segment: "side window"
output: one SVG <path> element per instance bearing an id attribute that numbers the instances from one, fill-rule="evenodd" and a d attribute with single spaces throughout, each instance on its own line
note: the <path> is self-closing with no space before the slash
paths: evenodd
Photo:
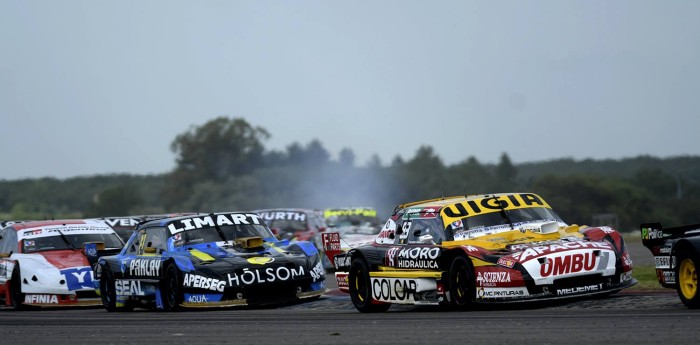
<path id="1" fill-rule="evenodd" d="M 13 228 L 8 227 L 0 231 L 0 236 L 3 236 L 0 240 L 0 253 L 14 253 L 18 252 L 17 233 Z"/>
<path id="2" fill-rule="evenodd" d="M 4 230 L 0 230 L 0 253 L 8 253 L 12 250 L 7 250 L 8 244 L 7 246 L 8 239 L 6 238 L 7 236 L 7 229 L 2 229 Z"/>
<path id="3" fill-rule="evenodd" d="M 167 250 L 166 243 L 167 238 L 165 235 L 165 228 L 159 227 L 154 227 L 145 229 L 145 236 L 143 248 L 143 254 L 161 254 Z M 153 248 L 155 250 L 152 252 L 149 248 Z"/>
<path id="4" fill-rule="evenodd" d="M 440 244 L 443 239 L 442 233 L 439 228 L 439 222 L 434 218 L 429 218 L 427 219 L 416 219 L 412 220 L 410 226 L 405 226 L 404 228 L 408 227 L 408 243 L 436 244 Z"/>
<path id="5" fill-rule="evenodd" d="M 145 230 L 140 230 L 137 235 L 133 236 L 132 235 L 131 241 L 127 243 L 127 248 L 126 253 L 135 255 L 138 253 L 142 238 L 145 233 Z"/>

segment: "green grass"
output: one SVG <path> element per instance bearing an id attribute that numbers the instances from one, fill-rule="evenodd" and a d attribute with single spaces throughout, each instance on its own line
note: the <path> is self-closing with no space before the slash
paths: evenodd
<path id="1" fill-rule="evenodd" d="M 640 266 L 634 266 L 633 273 L 633 277 L 638 280 L 639 283 L 632 289 L 647 290 L 671 290 L 660 286 L 658 281 L 655 269 L 653 265 L 644 265 Z"/>

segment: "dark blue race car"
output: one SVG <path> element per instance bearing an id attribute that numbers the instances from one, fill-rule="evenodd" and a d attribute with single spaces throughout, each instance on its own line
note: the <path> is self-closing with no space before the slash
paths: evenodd
<path id="1" fill-rule="evenodd" d="M 292 243 L 277 240 L 265 223 L 255 213 L 218 213 L 183 216 L 150 221 L 138 225 L 125 247 L 117 254 L 99 250 L 99 244 L 88 244 L 85 248 L 93 264 L 95 284 L 104 306 L 109 311 L 130 310 L 136 307 L 176 310 L 182 307 L 205 307 L 273 304 L 320 296 L 325 290 L 324 284 L 325 276 L 318 251 L 312 243 L 303 241 Z"/>

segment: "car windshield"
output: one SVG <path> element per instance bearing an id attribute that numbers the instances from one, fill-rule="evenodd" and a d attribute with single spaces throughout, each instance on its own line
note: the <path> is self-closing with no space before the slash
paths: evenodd
<path id="1" fill-rule="evenodd" d="M 29 238 L 22 240 L 22 249 L 23 253 L 30 253 L 51 250 L 81 249 L 88 242 L 103 242 L 106 248 L 119 248 L 123 247 L 123 243 L 117 235 L 112 233 L 104 233 L 84 234 L 66 234 L 64 238 L 59 234 L 48 236 Z"/>
<path id="2" fill-rule="evenodd" d="M 244 224 L 238 225 L 229 225 L 219 226 L 221 233 L 214 227 L 207 227 L 199 229 L 190 230 L 179 232 L 173 235 L 173 240 L 176 246 L 189 245 L 212 242 L 229 241 L 247 237 L 255 237 L 270 238 L 275 236 L 271 232 L 265 225 Z"/>
<path id="3" fill-rule="evenodd" d="M 506 210 L 503 212 L 494 212 L 482 214 L 464 218 L 459 221 L 452 224 L 454 232 L 455 238 L 472 238 L 492 233 L 492 230 L 510 230 L 511 227 L 516 228 L 522 224 L 552 221 L 563 223 L 560 217 L 551 209 L 543 207 L 532 207 L 530 208 L 523 208 Z"/>
<path id="4" fill-rule="evenodd" d="M 276 219 L 274 220 L 266 220 L 271 228 L 280 235 L 289 234 L 293 235 L 297 231 L 307 231 L 307 224 L 305 220 L 283 219 Z"/>

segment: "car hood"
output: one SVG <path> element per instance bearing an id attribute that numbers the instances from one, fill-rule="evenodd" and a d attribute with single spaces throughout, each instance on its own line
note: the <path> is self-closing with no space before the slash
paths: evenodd
<path id="1" fill-rule="evenodd" d="M 56 250 L 52 251 L 44 251 L 32 254 L 44 257 L 47 262 L 55 267 L 60 270 L 68 268 L 75 267 L 89 266 L 87 258 L 82 251 L 78 250 Z M 26 255 L 32 255 L 31 253 Z"/>

